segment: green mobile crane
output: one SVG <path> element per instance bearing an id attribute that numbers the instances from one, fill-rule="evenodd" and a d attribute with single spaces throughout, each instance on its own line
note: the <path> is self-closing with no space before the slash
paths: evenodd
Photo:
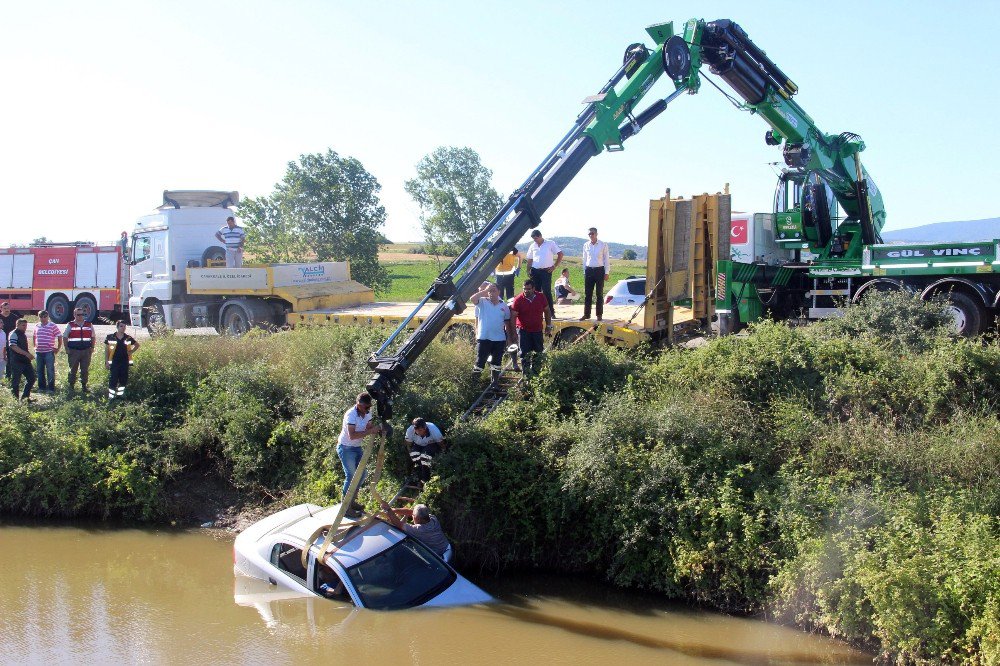
<path id="1" fill-rule="evenodd" d="M 918 288 L 889 274 L 891 270 L 914 271 L 912 259 L 892 269 L 888 266 L 899 257 L 878 243 L 885 216 L 881 195 L 859 160 L 865 145 L 855 133 L 825 134 L 792 98 L 798 87 L 730 20 L 705 21 L 691 19 L 677 35 L 671 22 L 646 28 L 656 47 L 634 44 L 626 49 L 622 66 L 596 94 L 584 99 L 585 107 L 566 134 L 463 251 L 434 281 L 423 300 L 368 360 L 373 374 L 366 388 L 374 400 L 388 440 L 393 400 L 409 368 L 454 315 L 463 311 L 469 298 L 528 230 L 541 224 L 541 216 L 589 160 L 600 153 L 617 151 L 683 93 L 697 94 L 702 84 L 701 68 L 706 64 L 744 100 L 736 105 L 762 117 L 769 126 L 764 138 L 769 145 L 782 145 L 786 169 L 780 177 L 772 228 L 778 259 L 741 263 L 726 259 L 719 262 L 716 301 L 723 331 L 770 314 L 788 317 L 811 298 L 813 316 L 826 309 L 817 299 L 858 298 L 867 288 Z M 937 246 L 926 255 L 950 264 L 937 274 L 974 268 L 977 275 L 996 277 L 995 244 Z M 931 280 L 923 289 L 949 288 L 956 305 L 967 289 L 976 290 L 981 302 L 972 302 L 974 316 L 990 298 L 996 308 L 997 289 L 991 283 L 975 287 L 952 279 L 960 276 L 950 274 Z M 638 104 L 664 73 L 673 82 L 673 92 L 637 113 Z M 428 301 L 440 303 L 401 344 L 400 337 Z M 361 478 L 360 469 L 344 500 L 344 508 L 353 501 Z M 369 444 L 359 468 L 364 469 L 372 449 Z"/>

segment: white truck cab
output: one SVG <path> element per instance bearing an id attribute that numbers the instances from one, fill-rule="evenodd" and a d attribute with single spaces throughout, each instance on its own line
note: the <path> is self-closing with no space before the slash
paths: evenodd
<path id="1" fill-rule="evenodd" d="M 231 207 L 239 203 L 239 192 L 205 191 L 163 191 L 163 204 L 151 214 L 140 217 L 133 230 L 130 251 L 128 310 L 132 326 L 144 326 L 159 323 L 168 327 L 182 327 L 184 315 L 186 268 L 224 265 L 225 252 L 215 235 L 233 213 Z"/>

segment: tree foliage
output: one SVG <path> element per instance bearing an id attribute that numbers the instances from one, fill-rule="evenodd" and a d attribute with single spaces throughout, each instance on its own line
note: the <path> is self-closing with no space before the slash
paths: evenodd
<path id="1" fill-rule="evenodd" d="M 455 253 L 465 247 L 471 239 L 492 217 L 502 204 L 502 198 L 491 184 L 492 171 L 483 165 L 477 152 L 467 147 L 439 147 L 416 164 L 417 176 L 404 184 L 405 191 L 420 205 L 422 226 L 427 250 L 432 253 Z"/>
<path id="2" fill-rule="evenodd" d="M 378 246 L 384 238 L 380 231 L 385 222 L 386 213 L 378 197 L 381 186 L 356 158 L 342 157 L 329 148 L 326 153 L 301 154 L 298 162 L 290 162 L 282 180 L 270 196 L 245 200 L 239 208 L 247 229 L 247 247 L 249 252 L 264 260 L 299 260 L 313 253 L 318 261 L 351 261 L 351 277 L 382 294 L 389 288 L 391 277 L 378 261 Z"/>
<path id="3" fill-rule="evenodd" d="M 623 250 L 622 259 L 625 260 L 637 260 L 637 254 L 635 250 L 629 249 Z"/>

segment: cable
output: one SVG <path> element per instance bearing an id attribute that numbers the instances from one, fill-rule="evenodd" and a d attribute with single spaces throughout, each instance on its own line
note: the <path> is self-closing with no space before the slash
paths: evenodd
<path id="1" fill-rule="evenodd" d="M 728 99 L 733 105 L 735 107 L 740 110 L 745 110 L 744 105 L 739 102 L 732 96 L 725 91 L 709 77 L 705 76 L 703 78 L 713 85 L 716 89 Z"/>

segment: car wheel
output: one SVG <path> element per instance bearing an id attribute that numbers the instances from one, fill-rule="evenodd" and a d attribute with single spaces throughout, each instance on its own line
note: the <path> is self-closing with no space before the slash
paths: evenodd
<path id="1" fill-rule="evenodd" d="M 93 323 L 97 317 L 98 313 L 98 308 L 96 300 L 91 295 L 82 295 L 77 298 L 74 305 L 74 309 L 79 309 L 83 310 L 85 322 Z"/>
<path id="2" fill-rule="evenodd" d="M 65 324 L 71 319 L 71 310 L 69 300 L 64 294 L 55 294 L 47 301 L 46 308 L 49 313 L 52 322 L 58 324 Z"/>

